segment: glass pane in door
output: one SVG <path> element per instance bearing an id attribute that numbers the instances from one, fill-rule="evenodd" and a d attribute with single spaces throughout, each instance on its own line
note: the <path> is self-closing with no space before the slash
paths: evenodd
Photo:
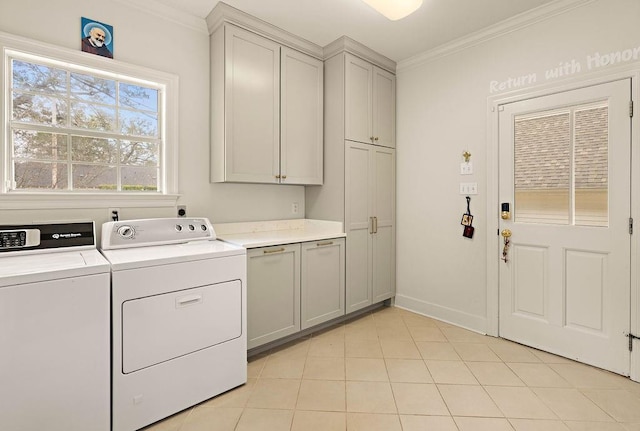
<path id="1" fill-rule="evenodd" d="M 514 185 L 515 195 L 514 222 L 557 224 L 565 225 L 570 223 L 571 163 L 571 111 L 562 111 L 542 112 L 532 115 L 516 116 L 514 124 Z"/>
<path id="2" fill-rule="evenodd" d="M 608 226 L 608 152 L 609 148 L 608 141 L 608 107 L 603 105 L 576 110 L 574 131 L 575 135 L 574 163 L 575 187 L 575 225 L 588 226 Z"/>

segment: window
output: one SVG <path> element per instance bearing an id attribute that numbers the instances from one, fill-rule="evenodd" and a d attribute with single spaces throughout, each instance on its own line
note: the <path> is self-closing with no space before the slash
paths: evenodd
<path id="1" fill-rule="evenodd" d="M 608 227 L 608 106 L 606 102 L 573 106 L 561 110 L 524 115 L 515 117 L 515 181 L 516 221 L 521 222 Z"/>
<path id="2" fill-rule="evenodd" d="M 79 52 L 44 46 L 20 38 L 8 39 L 0 33 L 0 47 L 4 46 L 3 97 L 6 107 L 3 120 L 4 147 L 2 169 L 4 180 L 1 192 L 3 198 L 19 195 L 62 196 L 72 199 L 74 195 L 108 197 L 115 199 L 136 197 L 157 197 L 175 193 L 175 106 L 176 77 Z M 46 55 L 39 54 L 45 49 Z"/>

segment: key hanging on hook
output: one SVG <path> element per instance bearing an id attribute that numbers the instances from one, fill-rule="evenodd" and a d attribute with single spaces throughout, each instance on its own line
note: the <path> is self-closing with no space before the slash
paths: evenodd
<path id="1" fill-rule="evenodd" d="M 470 211 L 470 202 L 471 198 L 468 196 L 466 196 L 467 210 L 465 214 L 463 214 L 461 222 L 462 225 L 465 226 L 463 232 L 463 236 L 471 239 L 473 236 L 475 228 L 472 226 L 473 220 L 473 216 Z"/>
<path id="2" fill-rule="evenodd" d="M 505 229 L 500 233 L 503 237 L 504 241 L 504 245 L 501 259 L 506 263 L 508 262 L 508 252 L 510 244 L 510 238 L 512 234 L 510 230 L 509 229 Z"/>

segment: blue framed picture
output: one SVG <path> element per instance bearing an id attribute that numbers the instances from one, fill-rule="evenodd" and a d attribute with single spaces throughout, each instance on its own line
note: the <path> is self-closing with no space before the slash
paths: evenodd
<path id="1" fill-rule="evenodd" d="M 82 51 L 110 58 L 113 58 L 113 26 L 99 22 L 88 18 L 82 17 L 81 20 L 81 47 Z"/>

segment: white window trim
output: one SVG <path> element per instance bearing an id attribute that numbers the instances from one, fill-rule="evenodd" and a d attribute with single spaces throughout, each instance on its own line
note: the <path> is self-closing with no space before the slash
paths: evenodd
<path id="1" fill-rule="evenodd" d="M 0 180 L 0 209 L 94 208 L 123 207 L 168 207 L 175 206 L 178 198 L 178 76 L 171 74 L 98 56 L 5 33 L 0 31 L 0 51 L 2 63 L 0 69 Z M 7 95 L 10 82 L 10 65 L 8 60 L 10 51 L 17 51 L 57 61 L 101 70 L 117 77 L 122 76 L 143 78 L 166 86 L 164 117 L 163 121 L 165 138 L 161 160 L 164 172 L 163 189 L 161 193 L 150 194 L 119 192 L 119 193 L 50 192 L 9 191 L 5 181 L 11 152 L 9 120 L 8 116 L 11 112 L 10 101 Z"/>

